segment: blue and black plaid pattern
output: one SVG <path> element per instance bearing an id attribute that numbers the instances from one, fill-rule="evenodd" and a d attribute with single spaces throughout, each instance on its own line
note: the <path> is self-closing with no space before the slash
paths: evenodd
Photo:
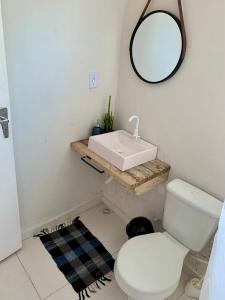
<path id="1" fill-rule="evenodd" d="M 86 290 L 87 287 L 96 282 L 100 282 L 104 285 L 104 281 L 108 279 L 103 276 L 105 275 L 113 270 L 114 264 L 114 259 L 100 242 L 84 225 L 78 218 L 71 225 L 49 234 L 44 235 L 40 237 L 41 241 L 52 257 L 60 270 L 64 275 L 77 293 L 81 293 Z"/>

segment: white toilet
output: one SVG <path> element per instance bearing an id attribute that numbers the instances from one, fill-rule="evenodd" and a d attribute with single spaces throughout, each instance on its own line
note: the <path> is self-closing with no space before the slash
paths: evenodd
<path id="1" fill-rule="evenodd" d="M 190 250 L 198 252 L 202 250 L 216 229 L 222 208 L 222 202 L 193 186 L 181 180 L 177 179 L 170 182 L 167 186 L 167 194 L 163 219 L 163 226 L 166 231 L 163 233 L 156 233 L 135 237 L 126 242 L 122 247 L 118 255 L 115 266 L 115 276 L 118 284 L 125 293 L 133 300 L 163 300 L 170 296 L 176 289 L 179 283 L 184 260 Z"/>

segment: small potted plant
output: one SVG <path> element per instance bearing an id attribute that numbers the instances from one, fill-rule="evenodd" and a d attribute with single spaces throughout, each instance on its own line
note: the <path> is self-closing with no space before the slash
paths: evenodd
<path id="1" fill-rule="evenodd" d="M 111 97 L 112 99 L 111 95 L 109 98 L 108 109 L 107 113 L 105 113 L 103 121 L 104 125 L 104 132 L 109 133 L 107 132 L 112 132 L 113 130 L 114 118 L 113 114 L 111 110 Z"/>

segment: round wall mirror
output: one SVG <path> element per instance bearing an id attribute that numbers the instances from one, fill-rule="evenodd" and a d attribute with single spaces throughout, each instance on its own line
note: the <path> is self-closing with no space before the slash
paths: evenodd
<path id="1" fill-rule="evenodd" d="M 158 83 L 166 80 L 173 76 L 179 68 L 182 62 L 182 55 L 183 41 L 180 20 L 175 16 L 168 12 L 160 10 L 152 12 L 147 15 L 139 22 L 134 31 L 131 39 L 130 48 L 131 63 L 137 75 L 146 82 L 151 83 Z"/>

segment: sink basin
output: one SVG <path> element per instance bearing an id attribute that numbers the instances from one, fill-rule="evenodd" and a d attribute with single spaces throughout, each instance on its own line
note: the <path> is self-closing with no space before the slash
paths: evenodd
<path id="1" fill-rule="evenodd" d="M 157 147 L 141 139 L 136 140 L 131 134 L 123 130 L 113 132 L 95 136 L 90 137 L 89 140 L 88 148 L 112 164 L 118 168 L 122 171 L 124 171 L 136 166 L 140 165 L 148 161 L 155 160 L 157 153 Z"/>

